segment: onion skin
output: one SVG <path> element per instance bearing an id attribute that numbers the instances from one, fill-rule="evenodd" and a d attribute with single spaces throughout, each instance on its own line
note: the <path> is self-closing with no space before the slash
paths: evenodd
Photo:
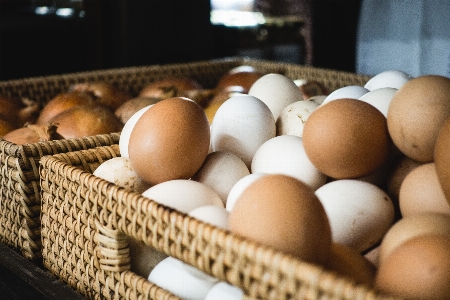
<path id="1" fill-rule="evenodd" d="M 84 105 L 80 106 L 76 106 L 70 109 L 64 111 L 51 119 L 51 122 L 58 125 L 57 132 L 66 139 L 75 138 L 79 138 L 87 136 L 92 136 L 100 134 L 108 134 L 121 131 L 123 127 L 123 123 L 119 120 L 111 110 L 105 106 L 101 105 Z"/>
<path id="2" fill-rule="evenodd" d="M 16 129 L 3 136 L 4 140 L 20 145 L 30 143 L 34 143 L 53 140 L 62 139 L 62 135 L 61 137 L 56 131 L 57 127 L 55 124 L 48 123 L 50 124 L 36 125 L 38 124 L 28 124 L 21 128 Z"/>
<path id="3" fill-rule="evenodd" d="M 38 118 L 36 122 L 38 124 L 44 124 L 49 123 L 51 119 L 63 111 L 79 105 L 91 105 L 95 103 L 94 98 L 90 94 L 83 92 L 74 91 L 70 92 L 61 93 L 56 96 L 49 101 L 42 109 Z"/>
<path id="4" fill-rule="evenodd" d="M 91 94 L 97 103 L 104 105 L 108 107 L 114 111 L 119 107 L 126 101 L 132 98 L 130 94 L 127 92 L 111 83 L 105 82 L 90 82 L 88 83 L 80 83 L 75 85 L 71 87 L 70 91 L 74 91 L 85 92 Z"/>
<path id="5" fill-rule="evenodd" d="M 204 88 L 198 82 L 192 79 L 184 77 L 168 77 L 170 78 L 161 79 L 150 83 L 145 86 L 141 91 L 139 95 L 140 97 L 144 97 L 157 98 L 163 99 L 180 96 L 185 96 L 184 92 L 192 90 L 199 90 Z"/>

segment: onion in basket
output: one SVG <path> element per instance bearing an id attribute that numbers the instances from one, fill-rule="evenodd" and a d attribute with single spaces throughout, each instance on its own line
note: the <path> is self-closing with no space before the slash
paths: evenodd
<path id="1" fill-rule="evenodd" d="M 16 129 L 10 132 L 3 136 L 3 139 L 16 144 L 20 145 L 30 143 L 34 143 L 53 140 L 62 139 L 62 136 L 57 133 L 57 126 L 54 124 L 49 123 L 49 124 L 40 125 L 34 124 L 28 124 L 21 128 Z"/>

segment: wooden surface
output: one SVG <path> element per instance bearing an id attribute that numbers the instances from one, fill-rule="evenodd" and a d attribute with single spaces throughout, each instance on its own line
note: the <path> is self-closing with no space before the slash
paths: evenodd
<path id="1" fill-rule="evenodd" d="M 54 277 L 45 270 L 32 263 L 10 248 L 0 242 L 0 299 L 21 300 L 51 300 L 55 299 L 87 300 L 83 296 L 78 293 L 67 286 L 61 281 Z"/>

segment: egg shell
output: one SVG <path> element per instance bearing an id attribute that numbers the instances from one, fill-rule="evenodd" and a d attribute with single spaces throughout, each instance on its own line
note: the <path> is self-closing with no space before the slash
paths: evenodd
<path id="1" fill-rule="evenodd" d="M 134 126 L 131 132 L 128 149 L 131 163 L 136 173 L 147 182 L 153 185 L 170 180 L 191 178 L 200 168 L 208 154 L 210 143 L 210 125 L 203 109 L 197 103 L 187 98 L 175 97 L 162 100 L 143 113 Z"/>
<path id="2" fill-rule="evenodd" d="M 386 119 L 379 110 L 367 103 L 356 99 L 341 99 L 320 106 L 312 112 L 304 126 L 302 138 L 304 147 L 309 159 L 321 172 L 330 177 L 338 179 L 349 178 L 357 178 L 371 174 L 385 164 L 390 155 L 392 143 L 387 128 Z"/>
<path id="3" fill-rule="evenodd" d="M 269 108 L 272 113 L 275 120 L 276 120 L 284 107 L 297 101 L 303 100 L 303 96 L 298 86 L 294 82 L 293 80 L 283 75 L 271 73 L 272 74 L 266 74 L 254 82 L 249 91 L 248 90 L 248 95 L 256 97 L 265 103 Z"/>
<path id="4" fill-rule="evenodd" d="M 332 243 L 330 257 L 327 264 L 327 268 L 349 278 L 359 284 L 364 284 L 368 286 L 372 286 L 374 282 L 376 271 L 375 265 L 359 252 L 352 248 L 338 243 Z"/>
<path id="5" fill-rule="evenodd" d="M 230 211 L 232 210 L 237 200 L 245 189 L 252 183 L 261 177 L 266 175 L 268 174 L 262 173 L 252 173 L 246 176 L 245 176 L 235 183 L 231 189 L 228 195 L 226 203 L 226 208 L 229 212 Z"/>
<path id="6" fill-rule="evenodd" d="M 250 171 L 244 162 L 236 155 L 232 153 L 223 151 L 216 151 L 208 154 L 202 166 L 196 174 L 191 179 L 205 184 L 213 189 L 220 197 L 225 205 L 229 193 L 234 184 L 243 177 L 249 175 Z"/>
<path id="7" fill-rule="evenodd" d="M 301 137 L 293 135 L 282 135 L 273 138 L 267 141 L 259 147 L 252 160 L 251 171 L 253 173 L 282 174 L 290 176 L 302 181 L 314 190 L 315 190 L 327 182 L 327 176 L 320 172 L 311 162 L 305 152 Z"/>
<path id="8" fill-rule="evenodd" d="M 319 104 L 313 101 L 309 101 L 301 100 L 288 105 L 282 110 L 276 122 L 277 135 L 295 135 L 301 137 L 303 132 L 303 128 L 309 116 L 319 105 Z"/>
<path id="9" fill-rule="evenodd" d="M 406 175 L 400 187 L 399 198 L 400 211 L 402 216 L 406 216 L 423 213 L 424 212 L 441 212 L 450 215 L 450 206 L 441 187 L 436 171 L 435 163 L 426 163 L 417 167 Z"/>
<path id="10" fill-rule="evenodd" d="M 450 118 L 447 118 L 439 131 L 438 137 L 436 141 L 434 157 L 434 160 L 439 182 L 448 202 L 450 203 L 450 152 L 447 150 L 450 149 Z"/>
<path id="11" fill-rule="evenodd" d="M 343 99 L 347 98 L 354 99 L 358 99 L 362 97 L 365 94 L 369 92 L 369 90 L 361 86 L 353 85 L 349 86 L 345 86 L 337 89 L 332 92 L 323 100 L 322 105 L 326 104 L 332 101 L 339 99 Z"/>
<path id="12" fill-rule="evenodd" d="M 183 267 L 183 262 L 170 256 L 165 259 L 156 265 L 148 277 L 149 281 L 183 299 L 200 300 L 204 299 L 209 291 L 218 280 L 210 280 L 198 277 L 193 274 Z"/>
<path id="13" fill-rule="evenodd" d="M 221 281 L 217 283 L 209 290 L 204 300 L 240 300 L 243 298 L 244 294 L 242 290 L 241 289 L 226 282 Z"/>
<path id="14" fill-rule="evenodd" d="M 184 179 L 179 179 L 177 180 L 172 180 L 160 183 L 151 187 L 142 193 L 142 195 L 155 201 L 161 204 L 175 209 L 184 213 L 188 213 L 197 207 L 209 205 L 215 205 L 220 207 L 224 207 L 224 204 L 216 192 L 206 185 L 192 180 Z"/>
<path id="15" fill-rule="evenodd" d="M 383 238 L 379 247 L 378 259 L 379 263 L 385 260 L 393 250 L 401 244 L 409 239 L 420 235 L 441 234 L 448 235 L 450 238 L 450 216 L 446 214 L 433 212 L 425 212 L 420 214 L 412 215 L 401 218 L 396 223 L 392 225 Z"/>
<path id="16" fill-rule="evenodd" d="M 398 70 L 387 70 L 377 74 L 367 81 L 364 87 L 371 91 L 382 88 L 394 88 L 398 89 L 404 85 L 407 82 L 413 78 L 413 77 L 406 73 L 402 71 Z"/>
<path id="17" fill-rule="evenodd" d="M 388 195 L 380 188 L 370 183 L 358 180 L 350 179 L 343 179 L 330 182 L 324 185 L 315 191 L 327 214 L 331 228 L 333 241 L 348 246 L 362 253 L 381 241 L 382 238 L 394 221 L 394 207 L 392 202 Z"/>
<path id="18" fill-rule="evenodd" d="M 411 239 L 403 243 L 394 250 L 380 265 L 378 269 L 375 281 L 375 288 L 381 293 L 404 299 L 450 299 L 450 262 L 450 238 L 445 235 L 423 235 Z"/>
<path id="19" fill-rule="evenodd" d="M 435 145 L 439 131 L 446 120 L 450 115 L 450 78 L 437 75 L 423 75 L 410 80 L 401 87 L 395 94 L 391 101 L 388 111 L 387 120 L 388 130 L 393 142 L 399 150 L 407 156 L 420 162 L 432 162 L 434 158 Z"/>
<path id="20" fill-rule="evenodd" d="M 120 187 L 127 188 L 139 193 L 141 193 L 150 188 L 150 184 L 147 183 L 140 178 L 133 169 L 129 160 L 127 157 L 115 157 L 101 163 L 94 171 L 93 175 L 108 181 L 115 184 Z"/>
<path id="21" fill-rule="evenodd" d="M 378 109 L 386 118 L 389 107 L 390 103 L 393 97 L 397 91 L 397 89 L 393 88 L 386 87 L 384 88 L 380 88 L 369 92 L 365 94 L 361 97 L 359 99 L 372 105 Z"/>
<path id="22" fill-rule="evenodd" d="M 229 221 L 230 231 L 234 234 L 262 245 L 268 246 L 310 263 L 324 264 L 328 258 L 331 246 L 331 232 L 327 217 L 323 208 L 311 188 L 302 182 L 290 176 L 275 174 L 270 174 L 261 177 L 249 185 L 239 197 L 230 213 Z"/>
<path id="23" fill-rule="evenodd" d="M 128 150 L 129 141 L 131 133 L 134 127 L 134 126 L 138 120 L 152 105 L 149 105 L 139 110 L 132 115 L 124 125 L 119 138 L 119 150 L 122 157 L 129 157 Z"/>
<path id="24" fill-rule="evenodd" d="M 256 150 L 266 141 L 271 138 L 276 136 L 276 129 L 275 120 L 270 110 L 266 104 L 257 98 L 249 95 L 240 95 L 231 97 L 220 106 L 215 115 L 211 127 L 211 147 L 212 151 L 224 151 L 232 153 L 236 155 L 243 160 L 250 170 L 251 161 Z"/>

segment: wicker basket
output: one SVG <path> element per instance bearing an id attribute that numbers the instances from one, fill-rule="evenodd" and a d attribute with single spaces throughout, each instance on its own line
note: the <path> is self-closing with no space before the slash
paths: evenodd
<path id="1" fill-rule="evenodd" d="M 235 236 L 229 232 L 197 220 L 187 215 L 161 205 L 139 194 L 117 186 L 93 175 L 95 168 L 104 161 L 120 155 L 117 145 L 113 145 L 43 157 L 41 163 L 42 207 L 42 231 L 44 264 L 53 274 L 90 299 L 179 299 L 172 294 L 153 284 L 130 270 L 130 253 L 127 242 L 128 236 L 139 240 L 161 252 L 179 259 L 207 273 L 242 289 L 248 299 L 364 299 L 370 300 L 393 299 L 379 295 L 374 291 L 312 264 L 303 262 L 281 253 Z"/>

